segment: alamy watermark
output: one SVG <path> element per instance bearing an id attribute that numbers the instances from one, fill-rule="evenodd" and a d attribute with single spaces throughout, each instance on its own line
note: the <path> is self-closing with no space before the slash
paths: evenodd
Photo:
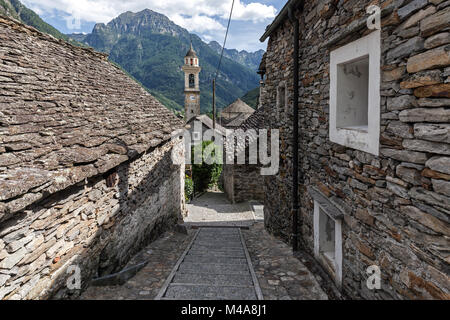
<path id="1" fill-rule="evenodd" d="M 368 17 L 367 22 L 367 26 L 369 30 L 381 30 L 381 10 L 379 6 L 375 5 L 371 5 L 366 8 L 366 12 L 371 15 Z"/>
<path id="2" fill-rule="evenodd" d="M 81 288 L 81 269 L 76 265 L 72 265 L 67 268 L 66 273 L 70 275 L 66 281 L 66 285 L 69 290 L 80 290 Z"/>
<path id="3" fill-rule="evenodd" d="M 370 290 L 377 290 L 381 289 L 381 271 L 378 265 L 371 265 L 373 266 L 369 266 L 366 270 L 366 272 L 369 276 L 367 280 L 366 281 L 367 288 Z"/>
<path id="4" fill-rule="evenodd" d="M 242 129 L 234 130 L 227 129 L 225 133 L 214 129 L 202 130 L 203 124 L 199 121 L 194 121 L 192 134 L 188 129 L 175 131 L 172 135 L 172 140 L 184 138 L 185 150 L 185 164 L 201 164 L 204 162 L 208 164 L 228 164 L 226 165 L 238 164 L 261 165 L 261 175 L 265 176 L 277 174 L 279 169 L 279 130 L 275 129 L 268 130 L 264 129 L 255 130 L 251 129 L 244 131 Z M 181 164 L 175 150 L 172 155 L 172 159 L 175 164 Z M 202 146 L 204 141 L 212 141 L 205 147 Z"/>

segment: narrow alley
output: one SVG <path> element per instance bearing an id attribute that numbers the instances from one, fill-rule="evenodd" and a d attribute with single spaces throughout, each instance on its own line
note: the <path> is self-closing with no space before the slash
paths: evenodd
<path id="1" fill-rule="evenodd" d="M 304 264 L 294 257 L 289 246 L 264 231 L 262 206 L 254 203 L 231 204 L 221 192 L 208 192 L 188 205 L 189 215 L 185 220 L 187 234 L 175 231 L 168 232 L 137 254 L 124 270 L 133 270 L 134 266 L 143 266 L 136 274 L 125 282 L 121 276 L 102 281 L 95 281 L 80 297 L 84 300 L 96 299 L 101 300 L 151 300 L 155 299 L 220 300 L 238 299 L 247 300 L 293 300 L 328 299 L 327 295 L 320 286 L 317 280 Z"/>

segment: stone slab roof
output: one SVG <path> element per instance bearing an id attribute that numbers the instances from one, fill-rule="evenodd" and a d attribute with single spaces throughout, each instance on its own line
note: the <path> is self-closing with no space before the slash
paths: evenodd
<path id="1" fill-rule="evenodd" d="M 209 116 L 205 115 L 201 115 L 194 117 L 189 120 L 188 123 L 189 124 L 193 123 L 195 121 L 199 121 L 208 128 L 211 129 L 213 129 L 213 121 Z M 220 134 L 223 136 L 226 136 L 227 134 L 227 129 L 218 124 L 216 120 L 216 126 L 215 130 Z"/>
<path id="2" fill-rule="evenodd" d="M 256 111 L 240 99 L 237 99 L 237 100 L 224 109 L 223 110 L 221 113 L 221 114 L 232 113 L 252 113 Z"/>
<path id="3" fill-rule="evenodd" d="M 252 115 L 251 113 L 241 113 L 236 116 L 235 117 L 228 120 L 222 118 L 222 121 L 224 125 L 228 128 L 237 128 L 241 126 L 245 121 L 248 117 Z"/>
<path id="4" fill-rule="evenodd" d="M 48 195 L 64 189 L 92 176 L 104 173 L 135 156 L 170 139 L 172 131 L 183 127 L 183 123 L 138 84 L 107 60 L 107 56 L 92 50 L 73 46 L 8 18 L 0 16 L 0 221 L 5 219 L 7 215 L 18 211 Z"/>
<path id="5" fill-rule="evenodd" d="M 236 151 L 236 157 L 243 152 L 251 145 L 257 143 L 259 133 L 259 129 L 265 129 L 264 119 L 265 113 L 265 107 L 260 107 L 262 108 L 257 109 L 254 113 L 245 120 L 238 129 L 241 129 L 242 131 L 247 133 L 248 137 L 245 141 L 237 140 Z M 254 130 L 254 132 L 248 132 L 248 130 Z"/>
<path id="6" fill-rule="evenodd" d="M 249 129 L 254 129 L 256 130 L 265 128 L 264 125 L 265 107 L 263 106 L 258 109 L 249 117 L 243 122 L 240 128 L 244 130 L 245 131 Z"/>

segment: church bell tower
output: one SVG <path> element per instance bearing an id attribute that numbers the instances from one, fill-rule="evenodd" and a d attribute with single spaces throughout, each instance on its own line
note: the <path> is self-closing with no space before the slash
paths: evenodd
<path id="1" fill-rule="evenodd" d="M 191 46 L 184 59 L 184 64 L 182 68 L 185 74 L 185 90 L 184 88 L 185 96 L 185 121 L 188 122 L 192 118 L 196 116 L 200 115 L 200 97 L 199 78 L 199 74 L 201 70 L 201 67 L 199 67 L 199 60 L 193 48 L 191 42 Z"/>

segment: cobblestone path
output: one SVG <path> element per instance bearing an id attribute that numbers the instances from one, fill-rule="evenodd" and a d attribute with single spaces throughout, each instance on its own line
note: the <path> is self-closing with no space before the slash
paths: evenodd
<path id="1" fill-rule="evenodd" d="M 187 207 L 189 213 L 188 217 L 184 220 L 186 226 L 214 226 L 218 227 L 222 226 L 249 227 L 255 222 L 255 215 L 248 203 L 231 204 L 226 197 L 224 193 L 218 192 L 207 192 L 200 197 L 192 201 Z"/>
<path id="2" fill-rule="evenodd" d="M 198 300 L 263 300 L 262 294 L 243 238 L 239 228 L 200 228 L 178 262 L 158 295 L 157 299 Z"/>
<path id="3" fill-rule="evenodd" d="M 267 233 L 264 228 L 262 206 L 248 203 L 233 205 L 228 202 L 224 194 L 218 193 L 208 193 L 188 205 L 190 215 L 186 222 L 188 229 L 188 235 L 175 232 L 168 232 L 145 248 L 130 261 L 128 267 L 146 261 L 147 265 L 123 285 L 100 287 L 91 286 L 82 294 L 81 299 L 117 300 L 180 299 L 258 299 L 258 286 L 261 290 L 263 298 L 267 300 L 307 300 L 328 299 L 317 278 L 308 269 L 303 262 L 293 256 L 291 248 L 283 242 Z M 256 282 L 252 276 L 253 267 L 257 280 Z M 247 247 L 249 256 L 245 254 Z"/>

